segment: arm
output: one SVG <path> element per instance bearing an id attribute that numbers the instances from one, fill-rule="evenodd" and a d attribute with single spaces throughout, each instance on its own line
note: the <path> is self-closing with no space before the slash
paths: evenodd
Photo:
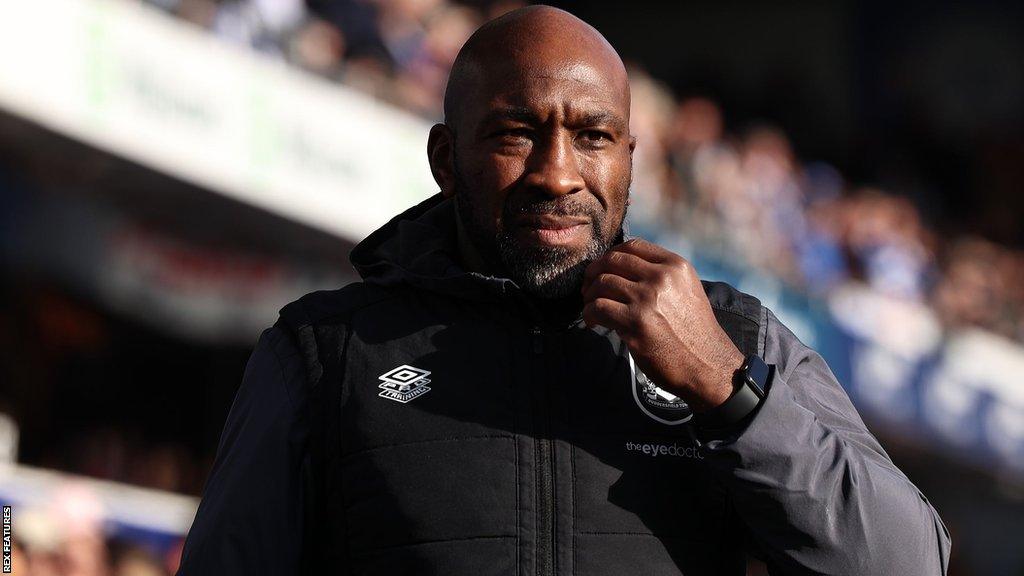
<path id="1" fill-rule="evenodd" d="M 264 574 L 285 575 L 298 573 L 303 542 L 304 450 L 308 428 L 306 416 L 305 377 L 300 357 L 288 338 L 279 328 L 271 328 L 263 333 L 250 359 L 222 433 L 214 465 L 204 490 L 204 494 L 183 550 L 178 576 L 209 575 L 227 576 Z"/>
<path id="2" fill-rule="evenodd" d="M 766 398 L 744 428 L 726 438 L 707 442 L 704 460 L 725 486 L 756 547 L 778 574 L 945 574 L 951 541 L 940 519 L 924 497 L 894 465 L 865 426 L 822 358 L 804 345 L 770 313 L 765 322 L 765 361 L 776 366 Z M 603 325 L 616 331 L 646 375 L 688 402 L 700 414 L 721 405 L 733 391 L 732 378 L 744 357 L 718 324 L 696 273 L 685 259 L 659 246 L 638 238 L 615 246 L 586 269 L 583 290 L 583 317 L 588 325 Z"/>
<path id="3" fill-rule="evenodd" d="M 950 553 L 950 538 L 935 509 L 889 458 L 868 430 L 821 356 L 804 345 L 769 312 L 765 337 L 765 361 L 776 366 L 767 397 L 744 430 L 730 438 L 710 441 L 705 446 L 706 461 L 727 487 L 738 514 L 774 574 L 860 574 L 945 575 Z"/>

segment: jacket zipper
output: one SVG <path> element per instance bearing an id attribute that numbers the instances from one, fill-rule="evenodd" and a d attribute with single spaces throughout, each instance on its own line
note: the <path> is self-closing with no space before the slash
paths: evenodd
<path id="1" fill-rule="evenodd" d="M 548 391 L 545 384 L 541 384 L 541 388 L 537 390 L 538 397 L 536 416 L 536 436 L 537 504 L 538 524 L 536 573 L 540 576 L 554 575 L 553 561 L 555 550 L 554 516 L 555 512 L 554 499 L 554 473 L 547 400 Z M 543 363 L 544 345 L 544 337 L 539 327 L 534 327 L 532 331 L 533 349 L 538 364 Z M 544 373 L 543 367 L 540 372 Z"/>

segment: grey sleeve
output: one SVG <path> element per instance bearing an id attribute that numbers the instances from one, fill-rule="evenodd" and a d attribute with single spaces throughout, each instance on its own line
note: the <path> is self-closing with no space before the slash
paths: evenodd
<path id="1" fill-rule="evenodd" d="M 295 347 L 279 328 L 270 328 L 262 334 L 248 363 L 221 436 L 214 465 L 206 484 L 201 502 L 185 543 L 178 575 L 291 575 L 299 572 L 303 533 L 303 471 L 304 447 L 308 433 L 303 365 Z"/>
<path id="2" fill-rule="evenodd" d="M 705 446 L 706 460 L 727 488 L 738 515 L 773 574 L 937 575 L 946 573 L 951 543 L 947 529 L 925 497 L 892 462 L 873 435 L 868 430 L 822 357 L 802 343 L 768 311 L 764 331 L 764 360 L 775 367 L 767 397 L 747 427 L 729 439 L 709 441 Z"/>

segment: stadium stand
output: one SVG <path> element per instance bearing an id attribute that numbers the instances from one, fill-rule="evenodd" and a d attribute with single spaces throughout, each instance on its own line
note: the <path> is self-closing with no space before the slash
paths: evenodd
<path id="1" fill-rule="evenodd" d="M 13 343 L 0 365 L 5 387 L 0 398 L 0 501 L 15 504 L 18 573 L 137 576 L 171 574 L 249 347 L 283 303 L 311 290 L 352 281 L 343 253 L 390 215 L 434 191 L 423 153 L 425 129 L 439 119 L 446 75 L 460 45 L 479 24 L 521 4 L 507 1 L 462 4 L 444 0 L 175 0 L 67 1 L 58 12 L 50 0 L 19 7 L 18 18 L 0 18 L 0 50 L 27 56 L 0 69 L 0 197 L 9 209 L 0 215 L 1 342 Z M 1007 573 L 1024 565 L 1024 552 L 1000 542 L 988 525 L 1020 525 L 1024 481 L 1024 387 L 1006 375 L 1024 372 L 1024 252 L 967 229 L 936 229 L 918 195 L 852 181 L 831 163 L 802 159 L 784 128 L 770 123 L 730 125 L 728 107 L 706 94 L 678 96 L 639 62 L 631 62 L 632 130 L 637 138 L 629 229 L 690 257 L 704 277 L 727 280 L 759 296 L 805 340 L 823 352 L 862 412 L 916 482 L 929 485 L 962 550 L 950 574 Z M 350 142 L 336 137 L 341 126 L 364 138 Z M 161 366 L 163 373 L 142 381 L 149 366 Z M 180 359 L 176 366 L 164 366 L 168 351 Z"/>

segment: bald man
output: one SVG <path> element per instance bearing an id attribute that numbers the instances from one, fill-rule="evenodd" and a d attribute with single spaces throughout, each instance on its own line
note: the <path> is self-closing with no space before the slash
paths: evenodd
<path id="1" fill-rule="evenodd" d="M 212 474 L 185 546 L 180 574 L 577 575 L 744 574 L 748 555 L 761 557 L 775 574 L 943 574 L 951 541 L 937 514 L 871 435 L 821 357 L 797 340 L 756 298 L 719 283 L 701 283 L 689 262 L 659 246 L 623 235 L 635 139 L 629 134 L 629 86 L 621 59 L 599 32 L 564 11 L 537 6 L 512 12 L 483 26 L 466 43 L 453 66 L 445 99 L 445 122 L 430 129 L 427 157 L 441 193 L 398 215 L 359 244 L 350 255 L 363 280 L 336 291 L 311 294 L 289 305 L 256 345 L 224 430 Z"/>

